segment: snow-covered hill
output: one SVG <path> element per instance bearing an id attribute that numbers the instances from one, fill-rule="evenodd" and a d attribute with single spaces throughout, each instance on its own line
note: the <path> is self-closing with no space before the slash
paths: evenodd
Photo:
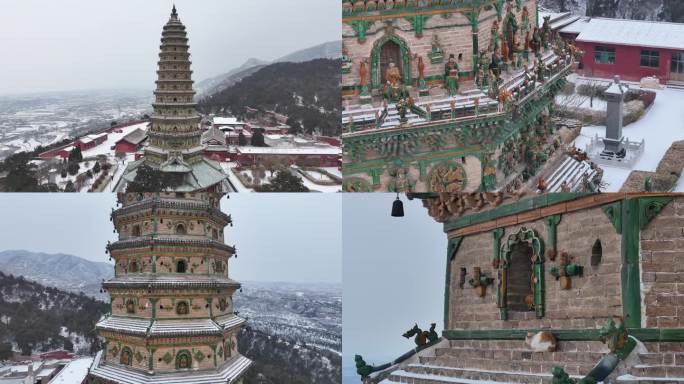
<path id="1" fill-rule="evenodd" d="M 285 62 L 304 62 L 322 58 L 329 59 L 340 59 L 342 54 L 341 41 L 332 41 L 297 51 L 272 61 L 265 61 L 260 59 L 254 58 L 249 59 L 239 67 L 217 76 L 200 81 L 194 85 L 199 99 L 219 92 L 225 89 L 269 64 Z"/>
<path id="2" fill-rule="evenodd" d="M 601 17 L 618 18 L 642 20 L 675 22 L 684 23 L 684 1 L 680 0 L 540 0 L 540 6 L 546 9 L 557 12 L 563 12 L 568 11 L 580 15 L 585 15 L 593 17 Z"/>
<path id="3" fill-rule="evenodd" d="M 82 292 L 89 296 L 104 301 L 108 299 L 107 293 L 100 293 L 102 279 L 112 278 L 114 270 L 113 265 L 102 262 L 93 262 L 76 256 L 65 254 L 50 254 L 33 252 L 22 250 L 8 250 L 0 252 L 0 271 L 5 273 L 23 277 L 29 280 L 37 282 L 43 285 L 57 288 L 65 291 L 77 293 Z"/>

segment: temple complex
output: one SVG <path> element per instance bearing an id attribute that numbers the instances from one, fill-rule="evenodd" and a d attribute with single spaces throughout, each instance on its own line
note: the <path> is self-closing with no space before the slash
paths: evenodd
<path id="1" fill-rule="evenodd" d="M 200 128 L 201 117 L 197 111 L 194 96 L 190 56 L 186 28 L 182 23 L 174 6 L 169 20 L 163 28 L 160 48 L 155 95 L 150 127 L 148 131 L 149 145 L 145 147 L 144 157 L 137 161 L 130 163 L 123 175 L 123 182 L 119 186 L 119 191 L 123 191 L 129 183 L 134 181 L 140 167 L 145 166 L 169 176 L 169 180 L 173 180 L 175 191 L 188 191 L 212 189 L 217 192 L 226 191 L 230 188 L 220 164 L 203 156 L 203 147 L 201 142 L 202 132 Z"/>
<path id="2" fill-rule="evenodd" d="M 416 0 L 342 0 L 343 36 L 342 83 L 343 101 L 343 171 L 345 191 L 463 192 L 539 190 L 543 192 L 594 190 L 599 184 L 602 172 L 596 166 L 573 154 L 569 147 L 574 138 L 571 132 L 563 132 L 552 119 L 554 97 L 561 91 L 580 53 L 553 33 L 548 23 L 538 24 L 537 0 L 482 0 L 460 1 Z"/>
<path id="3" fill-rule="evenodd" d="M 384 366 L 367 366 L 360 355 L 356 367 L 366 383 L 418 383 L 422 384 L 465 383 L 469 380 L 514 383 L 557 383 L 561 384 L 606 382 L 645 383 L 680 383 L 684 377 L 683 341 L 684 337 L 684 271 L 676 261 L 682 259 L 681 240 L 684 224 L 684 197 L 680 195 L 656 194 L 596 194 L 562 193 L 523 198 L 503 193 L 476 193 L 472 194 L 416 194 L 433 218 L 443 225 L 447 238 L 443 329 L 440 340 L 425 341 L 413 351 Z"/>
<path id="4" fill-rule="evenodd" d="M 228 260 L 236 253 L 235 247 L 225 244 L 224 227 L 232 222 L 231 217 L 220 210 L 220 201 L 225 192 L 225 173 L 201 155 L 199 119 L 194 109 L 185 31 L 174 6 L 170 21 L 164 27 L 158 86 L 149 144 L 143 157 L 128 169 L 127 180 L 132 183 L 136 173 L 144 164 L 178 181 L 160 191 L 126 191 L 118 194 L 119 208 L 112 211 L 111 219 L 118 234 L 118 241 L 107 245 L 107 250 L 115 264 L 114 278 L 102 284 L 111 297 L 111 311 L 97 323 L 96 329 L 104 341 L 103 349 L 97 353 L 85 384 L 107 384 L 182 383 L 187 384 L 242 383 L 242 377 L 252 362 L 238 352 L 237 339 L 245 319 L 238 317 L 233 305 L 232 294 L 240 288 L 240 284 L 229 278 Z"/>

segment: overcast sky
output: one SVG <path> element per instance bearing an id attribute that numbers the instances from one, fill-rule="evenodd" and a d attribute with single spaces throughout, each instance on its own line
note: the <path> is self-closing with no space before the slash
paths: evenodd
<path id="1" fill-rule="evenodd" d="M 343 197 L 342 229 L 343 233 L 343 367 L 352 367 L 354 354 L 361 354 L 368 364 L 380 364 L 388 362 L 415 347 L 414 341 L 400 336 L 416 323 L 424 330 L 433 322 L 437 323 L 437 332 L 441 333 L 443 326 L 443 315 L 445 264 L 447 239 L 441 225 L 428 216 L 427 211 L 419 200 L 409 201 L 402 195 L 406 216 L 402 218 L 390 217 L 391 206 L 396 195 L 375 193 L 359 195 L 346 193 Z M 352 370 L 345 369 L 351 382 L 358 382 L 358 378 Z"/>
<path id="2" fill-rule="evenodd" d="M 63 0 L 57 1 L 35 0 L 0 0 L 0 39 L 3 43 L 0 77 L 0 93 L 25 93 L 68 90 L 125 88 L 153 89 L 162 27 L 168 20 L 172 4 L 172 0 Z M 341 14 L 339 0 L 175 0 L 181 20 L 188 29 L 192 66 L 195 82 L 228 71 L 252 57 L 267 60 L 273 60 L 295 51 L 329 41 L 339 40 L 341 35 Z"/>
<path id="3" fill-rule="evenodd" d="M 230 270 L 231 277 L 239 281 L 270 281 L 318 283 L 341 283 L 341 194 L 234 194 L 222 201 L 222 211 L 233 215 L 234 227 L 225 227 L 226 243 L 237 247 L 238 259 L 231 259 Z M 116 241 L 109 215 L 116 202 L 116 195 L 104 193 L 82 194 L 17 194 L 1 193 L 0 198 L 0 250 L 25 250 L 49 253 L 67 253 L 94 261 L 106 262 L 109 258 L 104 249 L 107 241 Z"/>

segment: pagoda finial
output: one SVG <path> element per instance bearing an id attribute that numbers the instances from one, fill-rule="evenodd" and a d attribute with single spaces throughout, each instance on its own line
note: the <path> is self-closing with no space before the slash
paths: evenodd
<path id="1" fill-rule="evenodd" d="M 177 13 L 177 11 L 175 5 L 175 4 L 174 2 L 172 9 L 172 14 L 170 15 L 175 16 L 179 15 Z"/>

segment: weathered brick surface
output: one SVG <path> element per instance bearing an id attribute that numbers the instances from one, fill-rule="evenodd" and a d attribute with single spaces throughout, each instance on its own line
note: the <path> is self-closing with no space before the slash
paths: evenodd
<path id="1" fill-rule="evenodd" d="M 640 262 L 642 277 L 642 291 L 643 303 L 642 307 L 643 325 L 647 327 L 676 328 L 684 326 L 684 198 L 677 198 L 660 212 L 641 233 Z"/>
<path id="2" fill-rule="evenodd" d="M 496 277 L 496 272 L 492 266 L 493 248 L 494 241 L 491 231 L 465 237 L 452 264 L 449 317 L 449 329 L 509 329 L 550 327 L 556 329 L 598 328 L 604 324 L 609 317 L 622 315 L 620 280 L 620 235 L 616 233 L 611 223 L 599 207 L 565 214 L 557 229 L 557 253 L 567 251 L 574 262 L 585 267 L 583 277 L 572 277 L 572 289 L 562 290 L 559 283 L 550 273 L 551 266 L 558 266 L 559 258 L 552 262 L 545 256 L 545 317 L 537 320 L 534 313 L 509 311 L 509 321 L 501 320 L 496 303 L 496 282 L 487 288 L 486 297 L 482 298 L 466 283 L 463 290 L 459 288 L 460 267 L 467 267 L 468 275 L 466 280 L 472 277 L 473 267 L 480 267 L 488 276 Z M 596 268 L 590 266 L 591 249 L 597 238 L 601 240 L 603 248 L 602 263 Z M 523 225 L 535 230 L 549 248 L 548 230 L 543 218 Z M 521 225 L 506 226 L 502 245 L 510 235 L 517 232 Z"/>

